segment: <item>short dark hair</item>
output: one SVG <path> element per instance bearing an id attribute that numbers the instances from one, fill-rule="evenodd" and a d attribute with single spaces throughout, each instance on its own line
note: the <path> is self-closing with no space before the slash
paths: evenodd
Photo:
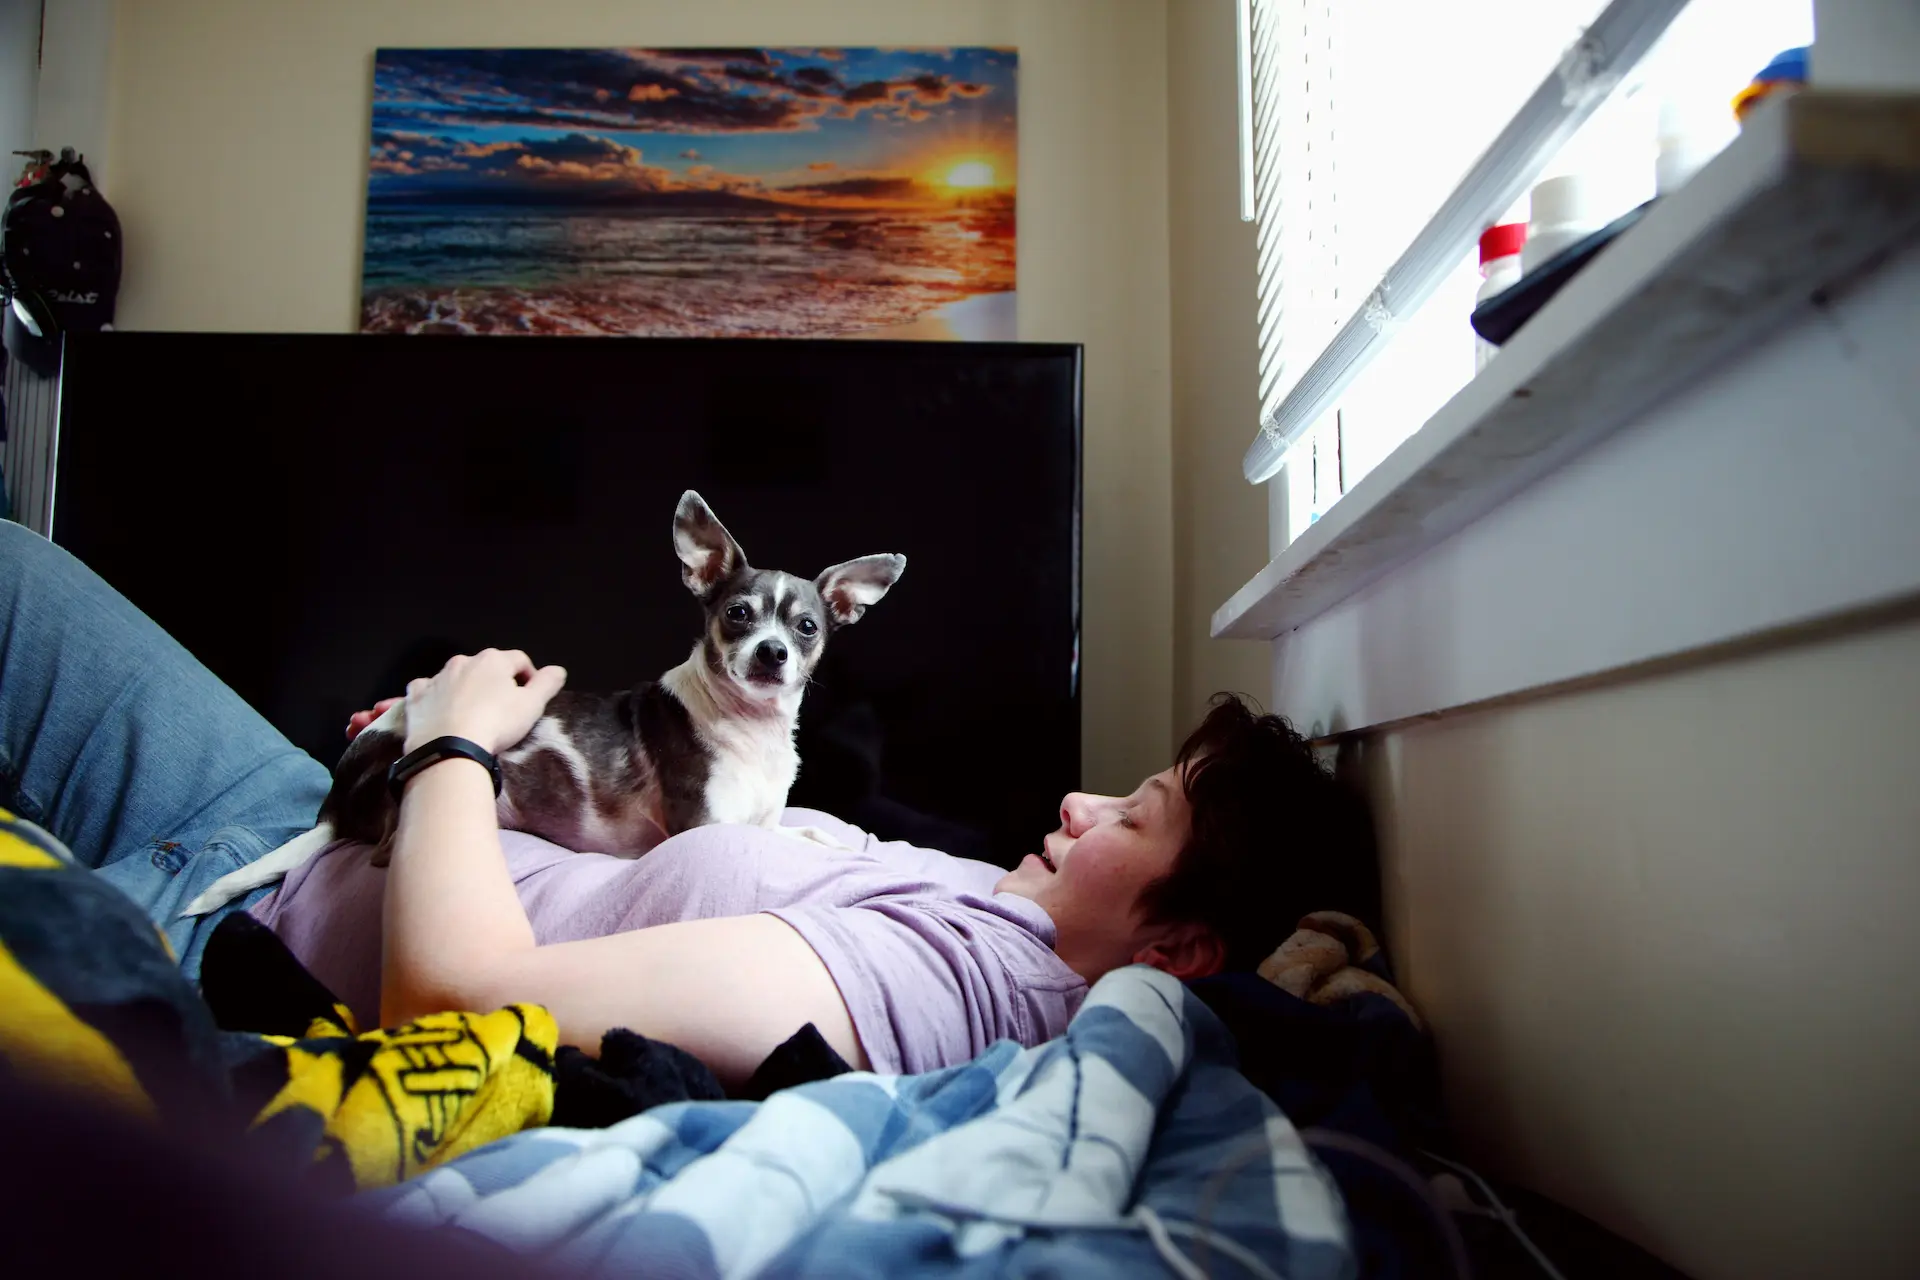
<path id="1" fill-rule="evenodd" d="M 1147 888 L 1141 900 L 1151 921 L 1194 921 L 1210 927 L 1225 945 L 1227 969 L 1253 969 L 1294 931 L 1299 918 L 1316 911 L 1339 910 L 1377 924 L 1379 879 L 1371 822 L 1364 800 L 1319 764 L 1305 739 L 1280 715 L 1260 713 L 1238 695 L 1214 696 L 1208 714 L 1181 747 L 1177 761 L 1191 809 L 1191 832 L 1171 871 Z"/>

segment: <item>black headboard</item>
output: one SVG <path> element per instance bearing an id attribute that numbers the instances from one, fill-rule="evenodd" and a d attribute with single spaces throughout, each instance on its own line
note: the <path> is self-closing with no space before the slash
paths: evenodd
<path id="1" fill-rule="evenodd" d="M 886 834 L 1010 864 L 1046 830 L 1079 772 L 1080 348 L 1066 345 L 860 342 L 109 333 L 71 338 L 63 378 L 52 535 L 149 613 L 299 745 L 331 765 L 347 715 L 458 651 L 497 644 L 568 666 L 575 687 L 611 689 L 653 678 L 686 655 L 700 623 L 670 547 L 670 515 L 682 490 L 699 489 L 757 564 L 809 574 L 856 555 L 897 550 L 910 560 L 901 584 L 858 625 L 836 637 L 802 714 L 802 776 L 793 796 Z"/>

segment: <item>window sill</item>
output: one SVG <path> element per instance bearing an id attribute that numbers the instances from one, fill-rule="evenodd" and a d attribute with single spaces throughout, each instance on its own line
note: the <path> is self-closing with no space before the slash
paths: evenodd
<path id="1" fill-rule="evenodd" d="M 1733 144 L 1680 190 L 1664 200 L 1543 308 L 1482 373 L 1214 614 L 1211 633 L 1218 638 L 1273 639 L 1308 623 L 1483 517 L 1802 311 L 1808 302 L 1858 276 L 1920 229 L 1920 96 L 1807 92 L 1762 106 Z"/>

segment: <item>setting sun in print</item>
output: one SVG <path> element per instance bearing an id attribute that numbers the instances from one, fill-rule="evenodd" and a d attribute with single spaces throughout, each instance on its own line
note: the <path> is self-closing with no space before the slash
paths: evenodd
<path id="1" fill-rule="evenodd" d="M 996 181 L 993 167 L 989 162 L 975 160 L 961 162 L 950 169 L 944 178 L 947 186 L 958 189 L 972 189 L 993 186 Z"/>

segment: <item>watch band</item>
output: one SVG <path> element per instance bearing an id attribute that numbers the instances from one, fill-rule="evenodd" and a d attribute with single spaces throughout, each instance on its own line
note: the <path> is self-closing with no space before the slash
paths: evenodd
<path id="1" fill-rule="evenodd" d="M 453 758 L 467 758 L 481 764 L 488 770 L 496 797 L 502 792 L 503 783 L 500 768 L 493 754 L 471 741 L 457 736 L 443 736 L 430 741 L 394 762 L 387 772 L 388 789 L 397 804 L 400 800 L 407 782 L 413 775 L 442 760 Z"/>

